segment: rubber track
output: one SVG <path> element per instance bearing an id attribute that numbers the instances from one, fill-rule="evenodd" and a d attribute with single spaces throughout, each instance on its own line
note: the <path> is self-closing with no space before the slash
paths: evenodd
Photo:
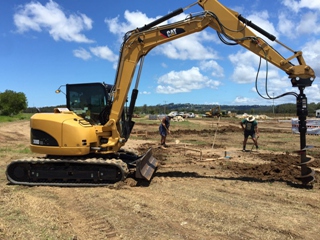
<path id="1" fill-rule="evenodd" d="M 21 182 L 13 180 L 9 175 L 8 170 L 11 164 L 22 163 L 22 164 L 29 163 L 40 163 L 45 165 L 47 163 L 51 164 L 58 163 L 74 163 L 88 165 L 98 165 L 96 164 L 107 166 L 114 166 L 118 167 L 122 174 L 122 177 L 120 181 L 124 180 L 127 176 L 129 174 L 129 170 L 126 163 L 121 160 L 117 159 L 113 159 L 91 158 L 87 159 L 83 158 L 62 158 L 58 159 L 38 157 L 34 158 L 21 159 L 13 161 L 8 165 L 6 173 L 8 181 L 13 184 L 19 185 L 34 186 L 65 186 L 72 187 L 91 186 L 89 187 L 96 186 L 105 186 L 112 185 L 116 182 L 111 183 L 99 182 L 95 183 L 89 182 L 91 183 L 83 182 L 49 182 L 51 181 L 43 182 Z"/>

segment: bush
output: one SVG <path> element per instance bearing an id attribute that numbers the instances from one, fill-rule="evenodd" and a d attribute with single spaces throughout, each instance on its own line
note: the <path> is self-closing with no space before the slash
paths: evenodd
<path id="1" fill-rule="evenodd" d="M 27 108 L 27 99 L 24 93 L 20 92 L 15 92 L 11 90 L 6 90 L 5 92 L 1 93 L 0 94 L 0 114 L 3 115 L 8 116 L 15 115 L 21 112 Z"/>

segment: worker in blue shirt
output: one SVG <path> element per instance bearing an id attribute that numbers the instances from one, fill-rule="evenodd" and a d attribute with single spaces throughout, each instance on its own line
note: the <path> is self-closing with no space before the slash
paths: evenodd
<path id="1" fill-rule="evenodd" d="M 166 138 L 169 133 L 170 135 L 170 129 L 169 131 L 170 125 L 170 121 L 172 117 L 168 115 L 168 116 L 163 117 L 161 120 L 161 122 L 159 126 L 159 131 L 161 138 L 161 147 L 165 149 L 165 148 L 169 146 L 166 145 Z"/>

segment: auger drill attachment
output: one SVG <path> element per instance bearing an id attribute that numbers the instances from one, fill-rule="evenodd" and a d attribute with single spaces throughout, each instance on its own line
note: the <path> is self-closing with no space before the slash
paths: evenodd
<path id="1" fill-rule="evenodd" d="M 315 171 L 307 166 L 307 164 L 311 163 L 314 159 L 306 156 L 306 150 L 312 148 L 312 146 L 306 146 L 306 135 L 307 129 L 306 122 L 306 118 L 308 114 L 307 105 L 307 99 L 304 93 L 303 94 L 304 86 L 299 86 L 300 93 L 297 98 L 297 114 L 299 118 L 299 122 L 300 142 L 300 150 L 295 152 L 297 152 L 301 156 L 301 160 L 299 165 L 301 168 L 301 175 L 295 178 L 301 181 L 303 185 L 307 185 L 308 183 L 312 183 L 315 179 L 314 174 L 315 176 Z"/>
<path id="2" fill-rule="evenodd" d="M 314 158 L 310 157 L 306 155 L 306 150 L 309 149 L 313 148 L 313 146 L 306 146 L 305 148 L 294 152 L 298 153 L 301 157 L 301 161 L 299 165 L 298 163 L 298 166 L 301 167 L 301 176 L 298 176 L 295 178 L 299 180 L 305 185 L 309 183 L 312 183 L 315 179 L 314 174 L 315 176 L 315 171 L 306 165 L 314 161 Z"/>

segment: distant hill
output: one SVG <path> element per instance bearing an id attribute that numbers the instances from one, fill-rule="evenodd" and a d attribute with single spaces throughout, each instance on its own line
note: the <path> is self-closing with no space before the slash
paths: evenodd
<path id="1" fill-rule="evenodd" d="M 172 111 L 187 112 L 193 112 L 197 114 L 203 114 L 211 109 L 218 105 L 205 104 L 177 103 L 170 103 L 168 104 L 148 106 L 146 105 L 140 106 L 136 106 L 134 112 L 137 114 L 167 114 Z M 273 106 L 271 105 L 220 105 L 221 110 L 230 111 L 237 114 L 241 114 L 245 113 L 252 114 L 267 114 L 273 113 L 292 114 L 296 114 L 297 110 L 295 104 L 287 103 Z M 54 108 L 61 107 L 67 107 L 64 105 L 57 106 L 52 106 L 37 108 L 29 108 L 24 112 L 29 113 L 36 113 L 37 111 L 44 112 L 53 112 Z M 308 108 L 309 116 L 315 116 L 315 111 L 320 108 L 320 103 L 309 103 Z"/>

